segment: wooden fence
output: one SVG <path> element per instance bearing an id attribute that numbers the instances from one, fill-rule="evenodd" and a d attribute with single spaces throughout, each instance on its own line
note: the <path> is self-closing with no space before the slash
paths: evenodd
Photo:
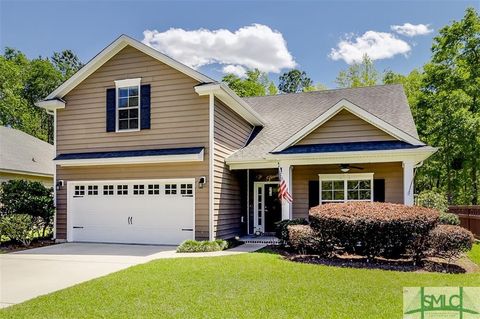
<path id="1" fill-rule="evenodd" d="M 471 231 L 475 236 L 475 237 L 480 238 L 480 205 L 460 205 L 456 206 L 449 206 L 449 212 L 455 214 L 459 216 L 461 222 L 461 226 Z"/>

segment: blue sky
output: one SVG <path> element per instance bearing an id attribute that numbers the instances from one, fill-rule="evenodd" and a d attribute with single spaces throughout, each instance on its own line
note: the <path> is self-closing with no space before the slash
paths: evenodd
<path id="1" fill-rule="evenodd" d="M 334 79 L 340 70 L 346 68 L 355 51 L 370 50 L 377 56 L 376 65 L 378 70 L 390 69 L 396 72 L 407 73 L 414 68 L 420 67 L 429 59 L 432 40 L 438 29 L 454 20 L 461 19 L 467 6 L 479 8 L 479 1 L 242 1 L 173 1 L 16 1 L 0 0 L 0 46 L 18 48 L 30 57 L 49 56 L 55 51 L 71 48 L 85 63 L 123 32 L 141 41 L 145 30 L 151 30 L 151 44 L 186 63 L 194 64 L 201 72 L 220 80 L 224 69 L 241 71 L 257 65 L 270 73 L 271 79 L 278 79 L 278 71 L 284 71 L 294 64 L 299 68 L 306 71 L 314 81 L 323 83 L 330 87 L 335 87 Z M 419 24 L 427 25 L 427 31 L 415 36 L 407 36 L 405 29 L 393 31 L 391 25 L 403 26 L 408 22 L 417 28 Z M 343 50 L 338 49 L 343 40 Z M 219 33 L 213 30 L 226 29 Z M 233 46 L 224 42 L 233 41 Z M 332 49 L 337 50 L 337 54 L 332 54 Z"/>

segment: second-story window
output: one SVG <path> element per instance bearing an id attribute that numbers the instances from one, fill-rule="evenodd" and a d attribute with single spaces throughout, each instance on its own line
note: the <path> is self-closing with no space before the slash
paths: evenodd
<path id="1" fill-rule="evenodd" d="M 117 124 L 116 122 L 117 131 L 132 131 L 139 130 L 140 126 L 140 78 L 135 79 L 131 79 L 115 81 L 117 92 L 116 110 L 117 114 Z"/>

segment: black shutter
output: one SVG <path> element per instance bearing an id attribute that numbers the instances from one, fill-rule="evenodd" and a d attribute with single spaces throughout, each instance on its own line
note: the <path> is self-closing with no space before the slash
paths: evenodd
<path id="1" fill-rule="evenodd" d="M 374 179 L 373 191 L 374 193 L 374 201 L 377 202 L 385 202 L 385 180 L 383 179 Z"/>
<path id="2" fill-rule="evenodd" d="M 111 88 L 106 90 L 106 131 L 109 132 L 115 132 L 116 128 L 116 109 L 115 111 L 116 105 L 116 90 L 115 88 Z"/>
<path id="3" fill-rule="evenodd" d="M 319 181 L 309 181 L 309 189 L 308 187 L 309 195 L 309 208 L 314 207 L 319 205 Z"/>
<path id="4" fill-rule="evenodd" d="M 151 110 L 150 103 L 151 105 L 150 92 L 150 84 L 144 84 L 146 85 L 141 85 L 141 129 L 150 129 L 150 118 Z"/>

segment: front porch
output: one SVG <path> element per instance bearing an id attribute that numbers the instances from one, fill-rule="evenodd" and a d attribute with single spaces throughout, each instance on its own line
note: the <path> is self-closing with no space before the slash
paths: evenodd
<path id="1" fill-rule="evenodd" d="M 280 165 L 283 176 L 293 197 L 293 203 L 285 201 L 281 202 L 278 198 L 278 189 L 279 183 L 278 168 L 258 169 L 246 169 L 241 173 L 244 177 L 242 202 L 246 204 L 242 216 L 244 233 L 248 235 L 255 235 L 272 234 L 275 230 L 275 223 L 284 219 L 307 218 L 309 209 L 320 204 L 351 201 L 372 201 L 398 203 L 409 205 L 413 205 L 413 179 L 415 166 L 413 162 L 384 162 L 380 163 L 355 163 L 347 165 L 336 164 L 314 165 Z M 252 236 L 251 240 L 256 240 Z"/>

